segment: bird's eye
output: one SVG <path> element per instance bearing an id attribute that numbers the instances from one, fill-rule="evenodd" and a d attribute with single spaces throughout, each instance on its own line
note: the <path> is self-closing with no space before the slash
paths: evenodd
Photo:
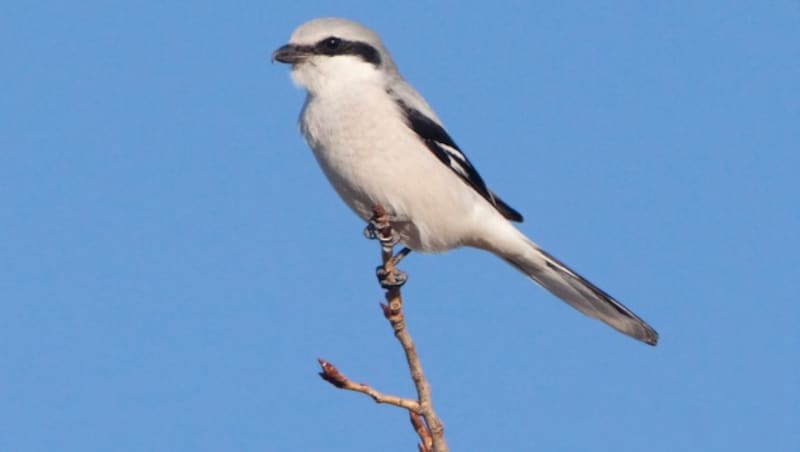
<path id="1" fill-rule="evenodd" d="M 324 44 L 325 48 L 329 50 L 334 50 L 338 49 L 341 43 L 341 39 L 335 37 L 332 37 L 325 39 Z"/>

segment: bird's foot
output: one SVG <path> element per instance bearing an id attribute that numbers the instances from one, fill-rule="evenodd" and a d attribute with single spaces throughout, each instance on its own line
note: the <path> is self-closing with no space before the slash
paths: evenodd
<path id="1" fill-rule="evenodd" d="M 363 231 L 365 238 L 372 240 L 378 240 L 383 248 L 392 248 L 400 242 L 400 236 L 391 226 L 386 215 L 380 217 L 372 217 Z"/>
<path id="2" fill-rule="evenodd" d="M 383 265 L 376 268 L 376 275 L 379 282 L 383 288 L 388 290 L 397 289 L 403 285 L 407 280 L 407 275 L 396 268 L 396 265 L 406 256 L 412 251 L 406 247 L 397 253 L 393 255 L 394 246 L 400 242 L 400 236 L 392 226 L 392 222 L 397 220 L 392 218 L 382 206 L 376 205 L 373 209 L 373 215 L 365 229 L 364 234 L 366 238 L 379 241 L 381 245 L 381 249 Z"/>
<path id="3" fill-rule="evenodd" d="M 374 219 L 371 219 L 365 228 L 364 227 L 363 233 L 366 239 L 371 240 L 378 240 L 378 234 L 377 232 L 378 228 Z"/>
<path id="4" fill-rule="evenodd" d="M 380 266 L 376 268 L 376 276 L 382 288 L 387 289 L 394 289 L 399 288 L 405 284 L 407 280 L 407 275 L 403 272 L 393 267 L 393 265 L 389 270 L 384 266 Z"/>

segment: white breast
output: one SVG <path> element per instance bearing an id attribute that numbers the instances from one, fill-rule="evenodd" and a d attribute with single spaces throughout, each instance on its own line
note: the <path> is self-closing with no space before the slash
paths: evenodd
<path id="1" fill-rule="evenodd" d="M 398 107 L 380 86 L 360 85 L 357 90 L 341 87 L 309 96 L 301 117 L 302 130 L 319 164 L 337 192 L 352 210 L 365 221 L 369 219 L 376 204 L 382 204 L 395 218 L 394 227 L 401 235 L 403 243 L 413 249 L 424 251 L 441 251 L 468 243 L 476 233 L 469 225 L 483 223 L 474 221 L 473 216 L 498 216 L 492 207 L 435 157 L 405 123 Z"/>

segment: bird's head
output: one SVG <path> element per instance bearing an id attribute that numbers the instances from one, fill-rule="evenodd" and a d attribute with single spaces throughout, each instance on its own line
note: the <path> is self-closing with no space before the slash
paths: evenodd
<path id="1" fill-rule="evenodd" d="M 292 34 L 288 43 L 277 49 L 272 55 L 272 60 L 292 65 L 292 81 L 314 94 L 330 87 L 340 87 L 347 84 L 370 83 L 383 83 L 387 77 L 397 73 L 390 56 L 375 33 L 360 24 L 341 18 L 318 18 L 300 25 Z"/>

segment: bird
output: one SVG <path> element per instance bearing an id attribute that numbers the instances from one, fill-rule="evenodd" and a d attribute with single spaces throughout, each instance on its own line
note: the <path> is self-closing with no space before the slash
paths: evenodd
<path id="1" fill-rule="evenodd" d="M 344 203 L 363 220 L 370 221 L 375 206 L 382 206 L 389 215 L 391 226 L 402 244 L 414 251 L 437 253 L 460 247 L 471 247 L 487 251 L 499 257 L 563 301 L 587 316 L 601 321 L 622 333 L 650 345 L 656 345 L 659 337 L 657 332 L 629 309 L 527 238 L 513 223 L 523 221 L 523 216 L 491 190 L 426 101 L 400 74 L 388 51 L 377 34 L 365 26 L 345 18 L 323 17 L 305 22 L 294 30 L 287 43 L 273 52 L 271 60 L 290 65 L 293 83 L 307 92 L 299 120 L 300 130 L 323 172 Z"/>

